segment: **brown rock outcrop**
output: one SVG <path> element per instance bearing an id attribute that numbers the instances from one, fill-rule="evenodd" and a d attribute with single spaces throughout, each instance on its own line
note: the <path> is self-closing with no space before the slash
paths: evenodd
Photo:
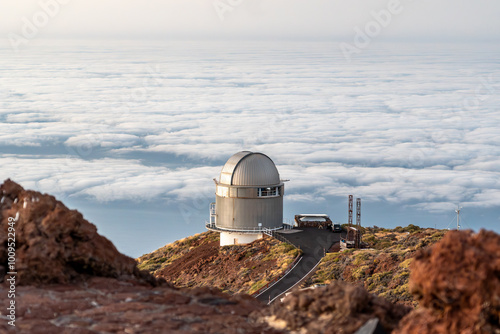
<path id="1" fill-rule="evenodd" d="M 22 286 L 17 288 L 16 295 L 15 327 L 9 325 L 5 315 L 9 300 L 3 297 L 7 295 L 6 288 L 0 287 L 0 333 L 24 333 L 28 334 L 39 333 L 47 334 L 72 333 L 92 334 L 99 333 L 118 333 L 143 334 L 158 333 L 180 334 L 197 333 L 201 334 L 212 333 L 233 333 L 250 334 L 263 333 L 272 334 L 281 332 L 261 323 L 251 320 L 247 315 L 263 307 L 258 301 L 247 295 L 228 296 L 215 289 L 201 288 L 190 290 L 178 290 L 165 286 L 153 287 L 133 281 L 128 281 L 99 277 L 91 277 L 85 282 L 68 285 L 46 285 L 42 287 Z"/>
<path id="2" fill-rule="evenodd" d="M 84 219 L 82 215 L 76 210 L 70 210 L 62 203 L 52 196 L 33 191 L 26 191 L 19 184 L 7 179 L 0 187 L 0 283 L 4 278 L 8 262 L 8 227 L 9 219 L 18 218 L 13 226 L 15 230 L 15 269 L 17 273 L 17 284 L 22 285 L 38 283 L 68 283 L 90 276 L 118 277 L 123 276 L 133 276 L 147 279 L 153 284 L 156 280 L 150 275 L 137 269 L 135 260 L 120 253 L 109 240 L 98 234 L 95 226 Z"/>
<path id="3" fill-rule="evenodd" d="M 283 329 L 305 333 L 354 333 L 370 319 L 378 318 L 383 328 L 388 332 L 392 331 L 398 323 L 411 309 L 405 306 L 393 304 L 386 300 L 369 293 L 361 287 L 338 281 L 327 286 L 311 290 L 298 291 L 286 297 L 282 303 L 274 303 L 263 317 L 266 322 L 278 329 Z"/>
<path id="4" fill-rule="evenodd" d="M 470 231 L 451 231 L 438 243 L 431 248 L 421 251 L 411 266 L 410 289 L 420 304 L 419 308 L 403 319 L 399 333 L 500 333 L 500 235 L 483 230 L 476 234 Z"/>

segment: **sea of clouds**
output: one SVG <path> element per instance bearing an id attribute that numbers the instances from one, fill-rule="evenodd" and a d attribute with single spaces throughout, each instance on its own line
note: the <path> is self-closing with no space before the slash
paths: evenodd
<path id="1" fill-rule="evenodd" d="M 348 62 L 334 43 L 223 42 L 103 42 L 75 43 L 55 41 L 31 46 L 16 54 L 4 49 L 0 61 L 0 179 L 11 178 L 26 187 L 54 194 L 62 198 L 83 198 L 97 202 L 130 201 L 137 203 L 160 200 L 170 203 L 184 202 L 204 210 L 213 199 L 213 183 L 226 159 L 239 150 L 261 151 L 270 156 L 278 166 L 282 179 L 288 179 L 286 203 L 306 203 L 353 193 L 369 202 L 390 203 L 433 213 L 452 210 L 458 203 L 469 208 L 499 209 L 500 201 L 500 66 L 497 48 L 487 45 L 377 45 L 365 50 Z"/>

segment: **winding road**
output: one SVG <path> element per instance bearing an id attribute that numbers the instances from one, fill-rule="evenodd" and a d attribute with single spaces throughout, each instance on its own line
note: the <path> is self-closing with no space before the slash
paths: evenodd
<path id="1" fill-rule="evenodd" d="M 256 297 L 259 300 L 266 303 L 271 303 L 281 295 L 293 287 L 305 278 L 316 266 L 324 256 L 326 251 L 336 242 L 340 242 L 340 233 L 333 233 L 328 229 L 321 229 L 309 227 L 299 228 L 284 231 L 280 234 L 303 251 L 303 256 L 297 264 L 287 275 Z"/>

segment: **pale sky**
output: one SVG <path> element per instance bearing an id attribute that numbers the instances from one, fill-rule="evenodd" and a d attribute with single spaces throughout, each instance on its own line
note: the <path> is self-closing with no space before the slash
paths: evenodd
<path id="1" fill-rule="evenodd" d="M 26 25 L 33 24 L 37 27 L 36 37 L 93 38 L 179 38 L 285 38 L 289 39 L 304 38 L 353 39 L 355 26 L 364 29 L 369 22 L 375 20 L 373 15 L 391 7 L 395 9 L 379 34 L 388 38 L 431 41 L 438 40 L 468 41 L 500 40 L 500 0 L 343 0 L 161 0 L 138 1 L 134 0 L 3 0 L 0 4 L 0 36 L 5 40 L 11 34 L 23 35 Z"/>

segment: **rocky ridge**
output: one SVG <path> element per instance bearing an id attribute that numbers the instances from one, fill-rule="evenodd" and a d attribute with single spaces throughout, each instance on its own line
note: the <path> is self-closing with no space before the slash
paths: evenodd
<path id="1" fill-rule="evenodd" d="M 0 217 L 1 221 L 0 248 L 0 283 L 4 278 L 7 271 L 8 257 L 7 247 L 9 220 L 17 219 L 13 227 L 15 231 L 15 265 L 17 273 L 17 284 L 22 285 L 44 283 L 69 283 L 81 280 L 88 276 L 119 277 L 132 277 L 144 279 L 155 285 L 156 281 L 147 271 L 141 272 L 136 266 L 135 260 L 120 253 L 108 239 L 98 234 L 95 226 L 84 219 L 82 215 L 76 210 L 70 210 L 62 203 L 49 195 L 23 189 L 19 184 L 7 179 L 0 187 Z"/>

